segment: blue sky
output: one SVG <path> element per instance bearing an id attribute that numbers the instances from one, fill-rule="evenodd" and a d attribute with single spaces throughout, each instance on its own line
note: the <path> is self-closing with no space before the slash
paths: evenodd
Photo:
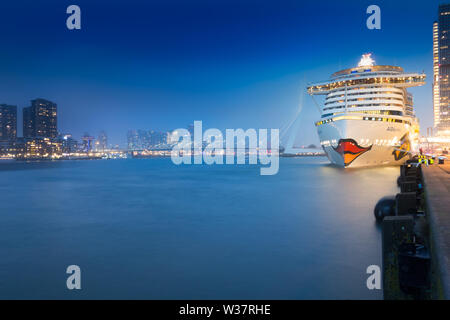
<path id="1" fill-rule="evenodd" d="M 355 66 L 363 53 L 372 52 L 377 64 L 399 65 L 412 72 L 425 72 L 428 77 L 427 86 L 412 89 L 423 132 L 432 124 L 431 88 L 432 70 L 432 22 L 437 19 L 438 1 L 409 0 L 383 1 L 348 0 L 344 1 L 269 1 L 223 0 L 102 1 L 86 0 L 30 1 L 17 0 L 0 2 L 0 103 L 16 104 L 20 109 L 29 105 L 29 100 L 40 97 L 57 102 L 59 109 L 59 130 L 79 137 L 85 132 L 95 135 L 106 129 L 111 142 L 125 144 L 127 129 L 146 129 L 167 130 L 186 126 L 196 120 L 203 120 L 203 128 L 280 128 L 294 115 L 306 83 L 326 79 L 337 70 Z M 313 123 L 319 116 L 310 97 L 306 97 L 300 122 L 302 127 L 296 142 L 305 144 L 318 141 Z M 80 5 L 82 14 L 82 30 L 73 31 L 66 29 L 66 7 L 72 4 Z M 376 3 L 381 9 L 381 30 L 367 30 L 366 25 L 366 7 Z"/>

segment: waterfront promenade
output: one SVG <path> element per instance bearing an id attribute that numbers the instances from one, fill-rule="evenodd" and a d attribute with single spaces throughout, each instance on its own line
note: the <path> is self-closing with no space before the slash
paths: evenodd
<path id="1" fill-rule="evenodd" d="M 436 257 L 436 271 L 440 274 L 442 293 L 445 299 L 450 299 L 450 196 L 450 163 L 443 165 L 422 166 L 423 170 L 423 175 L 426 193 L 425 194 L 431 230 L 431 234 L 433 245 L 434 256 Z"/>

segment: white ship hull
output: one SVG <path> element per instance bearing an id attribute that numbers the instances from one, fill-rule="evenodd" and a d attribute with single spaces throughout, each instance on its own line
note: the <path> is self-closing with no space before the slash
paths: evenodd
<path id="1" fill-rule="evenodd" d="M 347 119 L 326 123 L 317 127 L 321 144 L 329 159 L 333 164 L 343 167 L 361 167 L 391 165 L 400 165 L 410 158 L 411 153 L 417 144 L 416 142 L 418 135 L 418 125 L 410 120 L 413 118 L 407 118 L 411 125 L 404 123 L 390 122 L 386 119 L 382 120 L 364 120 L 353 117 L 356 119 Z M 403 116 L 398 119 L 405 119 Z"/>

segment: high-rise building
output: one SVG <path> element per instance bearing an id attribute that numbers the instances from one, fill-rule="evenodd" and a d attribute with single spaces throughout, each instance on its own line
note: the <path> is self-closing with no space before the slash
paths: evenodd
<path id="1" fill-rule="evenodd" d="M 57 105 L 50 101 L 43 99 L 36 99 L 31 101 L 31 106 L 23 109 L 23 134 L 25 138 L 33 138 L 37 137 L 44 138 L 56 138 L 58 134 L 57 131 Z"/>
<path id="2" fill-rule="evenodd" d="M 450 4 L 446 4 L 438 6 L 438 21 L 434 22 L 433 27 L 433 69 L 434 74 L 433 81 L 433 102 L 434 126 L 437 130 L 437 134 L 450 135 L 450 58 Z"/>
<path id="3" fill-rule="evenodd" d="M 82 151 L 85 152 L 91 152 L 93 148 L 95 138 L 87 133 L 85 133 L 81 139 L 82 141 Z"/>
<path id="4" fill-rule="evenodd" d="M 137 130 L 138 138 L 138 145 L 139 145 L 141 149 L 148 149 L 150 146 L 150 139 L 149 132 L 145 130 Z"/>
<path id="5" fill-rule="evenodd" d="M 17 106 L 2 104 L 0 104 L 0 141 L 6 141 L 11 142 L 16 140 L 17 136 Z"/>
<path id="6" fill-rule="evenodd" d="M 149 137 L 150 143 L 149 147 L 157 147 L 163 145 L 167 143 L 167 132 L 161 132 L 152 130 L 150 131 L 149 132 Z"/>
<path id="7" fill-rule="evenodd" d="M 134 150 L 139 149 L 138 142 L 138 135 L 136 131 L 134 130 L 129 130 L 127 133 L 127 137 L 128 149 L 130 150 Z"/>
<path id="8" fill-rule="evenodd" d="M 101 131 L 96 142 L 96 150 L 99 151 L 105 151 L 107 148 L 107 135 L 105 131 Z"/>
<path id="9" fill-rule="evenodd" d="M 60 136 L 59 134 L 58 140 L 61 144 L 61 149 L 62 153 L 71 154 L 69 153 L 74 153 L 78 151 L 78 144 L 77 140 L 74 139 L 71 134 L 61 134 Z"/>
<path id="10" fill-rule="evenodd" d="M 432 86 L 433 90 L 433 113 L 434 127 L 436 127 L 439 123 L 440 104 L 439 87 L 439 44 L 438 38 L 439 40 L 438 29 L 438 22 L 434 22 L 433 25 L 433 82 Z"/>

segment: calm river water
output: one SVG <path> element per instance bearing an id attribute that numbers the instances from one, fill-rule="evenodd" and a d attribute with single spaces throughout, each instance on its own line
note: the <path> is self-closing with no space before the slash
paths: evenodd
<path id="1" fill-rule="evenodd" d="M 259 176 L 259 166 L 202 165 L 176 166 L 168 159 L 140 159 L 19 163 L 0 163 L 0 298 L 51 299 L 266 299 L 382 299 L 381 291 L 366 289 L 366 267 L 373 264 L 381 265 L 381 234 L 373 215 L 373 208 L 380 197 L 397 193 L 396 181 L 399 171 L 397 167 L 345 170 L 330 166 L 326 158 L 281 158 L 279 174 L 272 176 Z M 81 266 L 82 290 L 69 291 L 66 287 L 66 267 L 73 264 Z"/>

